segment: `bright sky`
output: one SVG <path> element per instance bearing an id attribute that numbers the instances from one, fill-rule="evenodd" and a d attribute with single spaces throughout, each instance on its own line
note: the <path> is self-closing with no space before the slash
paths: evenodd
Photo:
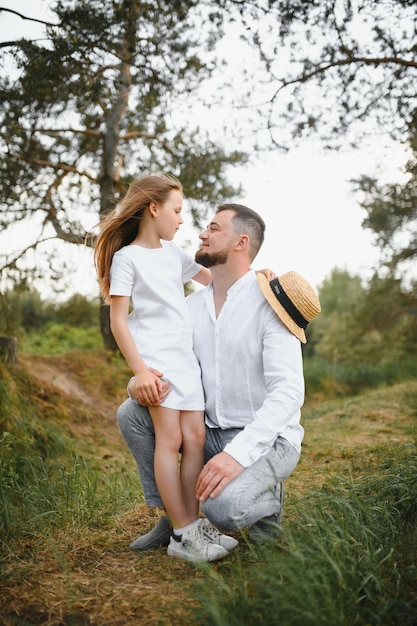
<path id="1" fill-rule="evenodd" d="M 372 272 L 380 251 L 372 245 L 371 233 L 361 227 L 365 214 L 353 197 L 349 180 L 364 174 L 379 174 L 373 167 L 375 155 L 381 147 L 376 141 L 374 146 L 355 152 L 325 154 L 311 147 L 295 150 L 286 155 L 271 155 L 266 165 L 259 163 L 255 170 L 244 173 L 240 180 L 244 180 L 247 193 L 244 203 L 261 213 L 267 225 L 265 242 L 255 262 L 257 266 L 269 266 L 278 273 L 294 270 L 305 276 L 316 287 L 336 267 L 367 277 Z M 400 167 L 405 161 L 404 153 L 399 148 L 391 150 L 381 164 L 380 176 L 389 180 L 400 179 Z"/>
<path id="2" fill-rule="evenodd" d="M 365 277 L 369 276 L 380 254 L 372 244 L 371 234 L 361 228 L 361 223 L 365 216 L 352 195 L 348 180 L 364 174 L 376 176 L 382 181 L 402 180 L 401 169 L 407 158 L 399 145 L 386 148 L 387 139 L 377 137 L 362 149 L 354 152 L 325 153 L 310 143 L 285 155 L 276 153 L 259 159 L 255 166 L 234 168 L 230 174 L 231 182 L 243 184 L 247 194 L 234 200 L 247 205 L 261 214 L 268 226 L 265 243 L 254 264 L 255 268 L 271 267 L 278 275 L 293 269 L 303 275 L 316 287 L 337 267 Z M 80 268 L 74 279 L 74 290 L 90 296 L 94 293 L 95 277 L 90 257 L 84 249 L 73 253 L 74 264 L 79 261 Z M 39 32 L 39 25 L 22 21 L 19 17 L 6 15 L 3 11 L 0 15 L 0 42 L 22 36 L 36 36 Z M 47 8 L 49 3 L 41 0 L 0 0 L 0 5 L 39 19 L 48 19 Z M 199 246 L 198 233 L 190 229 L 186 221 L 176 239 L 179 244 L 186 240 L 191 240 L 191 252 L 195 251 Z M 85 270 L 91 262 L 91 277 Z"/>

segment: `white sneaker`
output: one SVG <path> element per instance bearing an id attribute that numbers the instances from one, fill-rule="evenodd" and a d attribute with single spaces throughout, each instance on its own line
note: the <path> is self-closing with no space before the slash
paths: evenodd
<path id="1" fill-rule="evenodd" d="M 239 542 L 234 538 L 227 535 L 221 533 L 216 527 L 211 524 L 207 518 L 202 518 L 200 523 L 203 528 L 203 532 L 206 537 L 208 537 L 211 542 L 219 545 L 226 549 L 228 552 L 232 550 L 237 547 Z"/>
<path id="2" fill-rule="evenodd" d="M 192 562 L 207 562 L 219 560 L 227 556 L 228 552 L 225 548 L 218 544 L 211 542 L 209 538 L 204 534 L 202 525 L 199 523 L 189 530 L 182 533 L 182 535 L 177 537 L 173 534 L 170 540 L 167 551 L 168 555 L 180 558 Z"/>

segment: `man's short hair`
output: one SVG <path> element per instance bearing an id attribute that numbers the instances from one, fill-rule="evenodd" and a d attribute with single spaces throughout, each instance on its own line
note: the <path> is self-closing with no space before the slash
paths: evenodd
<path id="1" fill-rule="evenodd" d="M 261 216 L 253 210 L 241 204 L 228 203 L 217 206 L 216 214 L 217 213 L 227 210 L 232 210 L 235 214 L 232 219 L 233 226 L 236 233 L 242 233 L 249 236 L 249 248 L 251 259 L 252 261 L 254 259 L 263 243 L 265 234 L 265 223 Z"/>

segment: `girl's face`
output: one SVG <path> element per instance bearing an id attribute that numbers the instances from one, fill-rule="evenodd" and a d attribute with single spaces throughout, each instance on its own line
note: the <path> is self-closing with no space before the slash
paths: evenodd
<path id="1" fill-rule="evenodd" d="M 156 226 L 158 230 L 158 234 L 160 238 L 168 241 L 173 239 L 180 226 L 183 222 L 181 215 L 183 198 L 180 191 L 173 189 L 169 194 L 165 203 L 156 205 Z"/>

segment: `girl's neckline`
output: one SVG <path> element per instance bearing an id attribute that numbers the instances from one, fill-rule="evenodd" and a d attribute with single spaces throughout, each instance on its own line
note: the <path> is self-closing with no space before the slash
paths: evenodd
<path id="1" fill-rule="evenodd" d="M 133 242 L 128 245 L 130 246 L 137 247 L 146 250 L 160 250 L 162 247 L 163 249 L 162 241 L 159 246 L 153 247 L 155 246 L 145 246 L 139 243 L 133 243 Z"/>

